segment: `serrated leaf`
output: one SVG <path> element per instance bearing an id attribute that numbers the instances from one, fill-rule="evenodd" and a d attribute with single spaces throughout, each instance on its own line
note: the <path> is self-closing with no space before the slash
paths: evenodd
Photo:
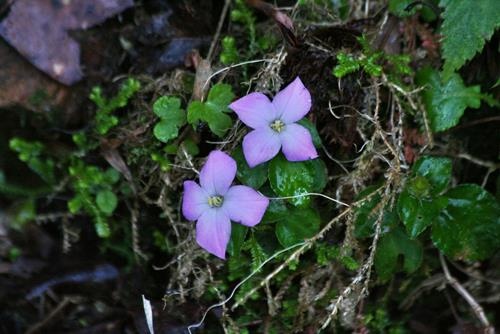
<path id="1" fill-rule="evenodd" d="M 206 109 L 209 110 L 205 115 L 205 121 L 207 122 L 210 129 L 217 136 L 223 138 L 226 133 L 232 126 L 232 118 L 227 115 L 221 112 L 215 112 L 210 109 Z"/>
<path id="2" fill-rule="evenodd" d="M 113 213 L 117 206 L 118 200 L 116 196 L 112 191 L 108 190 L 101 190 L 103 191 L 99 191 L 96 197 L 96 203 L 100 211 L 109 216 Z"/>
<path id="3" fill-rule="evenodd" d="M 377 247 L 374 263 L 377 273 L 382 281 L 388 280 L 397 270 L 398 260 L 399 256 L 404 256 L 403 270 L 407 273 L 412 273 L 420 267 L 423 257 L 423 250 L 421 245 L 418 241 L 409 239 L 405 232 L 401 228 L 397 228 L 382 236 Z"/>
<path id="4" fill-rule="evenodd" d="M 153 112 L 159 117 L 163 119 L 168 119 L 172 118 L 172 115 L 178 115 L 181 110 L 181 101 L 178 97 L 162 96 L 155 101 L 153 105 Z"/>
<path id="5" fill-rule="evenodd" d="M 159 140 L 165 143 L 166 143 L 171 139 L 176 138 L 178 135 L 178 127 L 170 121 L 163 120 L 161 121 L 155 125 L 154 130 L 154 136 Z"/>
<path id="6" fill-rule="evenodd" d="M 268 162 L 259 165 L 253 168 L 249 167 L 243 154 L 241 147 L 239 147 L 233 152 L 232 156 L 235 160 L 237 164 L 237 176 L 238 180 L 254 189 L 258 189 L 267 181 L 268 171 Z"/>
<path id="7" fill-rule="evenodd" d="M 189 124 L 195 124 L 200 121 L 206 122 L 213 133 L 219 137 L 223 137 L 227 131 L 232 127 L 232 119 L 224 113 L 229 111 L 228 106 L 234 97 L 230 86 L 225 84 L 217 84 L 212 87 L 209 93 L 207 101 L 205 103 L 198 101 L 194 101 L 188 106 L 187 115 L 187 120 Z"/>
<path id="8" fill-rule="evenodd" d="M 279 155 L 270 162 L 269 169 L 269 179 L 271 187 L 276 194 L 281 197 L 298 196 L 289 200 L 289 202 L 296 206 L 302 206 L 310 204 L 310 196 L 299 196 L 310 192 L 319 192 L 325 187 L 327 179 L 326 174 L 326 168 L 324 164 L 320 159 L 298 162 L 291 162 L 286 160 L 282 155 Z"/>
<path id="9" fill-rule="evenodd" d="M 500 206 L 494 197 L 478 185 L 470 184 L 464 184 L 456 187 L 450 190 L 445 194 L 448 198 L 448 204 L 432 227 L 432 239 L 437 248 L 448 256 L 456 258 L 464 258 L 470 260 L 481 260 L 486 258 L 500 247 Z"/>
<path id="10" fill-rule="evenodd" d="M 455 73 L 449 76 L 447 80 L 443 81 L 438 72 L 429 68 L 425 68 L 418 73 L 417 78 L 417 84 L 426 86 L 422 93 L 424 103 L 426 107 L 430 123 L 430 126 L 433 132 L 438 132 L 446 130 L 456 125 L 459 121 L 467 107 L 478 109 L 482 100 L 483 96 L 480 91 L 480 86 L 465 87 L 461 77 Z"/>
<path id="11" fill-rule="evenodd" d="M 172 139 L 177 137 L 179 128 L 185 124 L 186 120 L 186 113 L 180 108 L 181 104 L 180 98 L 163 96 L 156 100 L 153 106 L 153 112 L 162 120 L 154 126 L 154 134 L 157 139 L 165 143 Z"/>
<path id="12" fill-rule="evenodd" d="M 280 244 L 284 247 L 289 247 L 315 235 L 319 231 L 320 223 L 320 217 L 316 210 L 309 208 L 297 209 L 288 210 L 285 217 L 277 223 L 275 232 Z"/>
<path id="13" fill-rule="evenodd" d="M 226 84 L 216 84 L 210 89 L 206 103 L 212 108 L 218 111 L 226 112 L 230 111 L 227 106 L 231 103 L 235 96 L 230 85 Z"/>
<path id="14" fill-rule="evenodd" d="M 248 241 L 248 245 L 252 258 L 252 270 L 256 270 L 267 258 L 267 255 L 261 245 L 259 244 L 254 235 L 252 235 L 252 236 Z"/>
<path id="15" fill-rule="evenodd" d="M 449 183 L 451 179 L 452 169 L 452 164 L 451 159 L 442 157 L 423 156 L 416 162 L 412 168 L 412 171 L 417 175 L 425 177 L 429 182 L 431 186 L 430 192 L 433 194 L 438 194 L 445 190 Z"/>
<path id="16" fill-rule="evenodd" d="M 440 0 L 440 6 L 444 8 L 443 16 L 444 20 L 441 28 L 441 32 L 443 36 L 442 49 L 445 61 L 443 71 L 446 78 L 451 77 L 452 73 L 460 68 L 478 52 L 482 50 L 486 40 L 490 39 L 496 28 L 500 27 L 499 12 L 500 14 L 500 1 L 496 0 L 483 0 L 479 1 L 461 0 Z"/>
<path id="17" fill-rule="evenodd" d="M 337 53 L 337 58 L 338 64 L 334 67 L 333 71 L 333 75 L 338 78 L 341 78 L 360 69 L 360 64 L 359 60 L 350 55 L 343 53 L 339 53 L 338 55 Z"/>

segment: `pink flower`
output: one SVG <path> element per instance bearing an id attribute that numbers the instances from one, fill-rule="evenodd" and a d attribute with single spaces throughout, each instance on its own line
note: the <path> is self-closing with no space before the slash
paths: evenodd
<path id="1" fill-rule="evenodd" d="M 185 181 L 182 208 L 183 213 L 186 219 L 193 221 L 197 220 L 196 229 L 196 239 L 199 245 L 210 253 L 224 260 L 227 245 L 230 239 L 231 229 L 231 221 L 237 222 L 250 227 L 254 226 L 260 222 L 267 208 L 269 201 L 266 197 L 249 187 L 241 185 L 231 186 L 236 174 L 236 162 L 228 155 L 220 151 L 212 151 L 209 155 L 207 160 L 200 173 L 200 185 L 193 181 Z"/>
<path id="2" fill-rule="evenodd" d="M 277 155 L 281 148 L 287 160 L 292 161 L 302 161 L 317 158 L 318 154 L 313 144 L 310 132 L 302 126 L 296 123 L 308 113 L 311 107 L 311 95 L 298 76 L 294 81 L 277 94 L 271 102 L 263 93 L 252 93 L 241 98 L 228 106 L 235 111 L 241 121 L 254 130 L 246 135 L 243 140 L 243 150 L 248 166 L 252 167 L 270 160 Z"/>

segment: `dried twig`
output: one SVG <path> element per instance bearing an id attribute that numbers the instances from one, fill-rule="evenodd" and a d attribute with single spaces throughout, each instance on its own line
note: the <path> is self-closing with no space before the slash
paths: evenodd
<path id="1" fill-rule="evenodd" d="M 486 316 L 482 307 L 466 289 L 460 284 L 456 278 L 451 275 L 443 255 L 440 253 L 439 255 L 442 268 L 446 279 L 449 284 L 454 288 L 457 293 L 461 295 L 470 306 L 472 310 L 483 326 L 486 334 L 494 334 L 495 330 L 489 322 Z"/>
<path id="2" fill-rule="evenodd" d="M 217 27 L 216 32 L 213 38 L 206 58 L 210 64 L 212 62 L 213 54 L 214 56 L 215 47 L 217 44 L 222 28 L 224 22 L 230 5 L 231 4 L 231 0 L 225 0 L 224 6 L 221 13 Z"/>

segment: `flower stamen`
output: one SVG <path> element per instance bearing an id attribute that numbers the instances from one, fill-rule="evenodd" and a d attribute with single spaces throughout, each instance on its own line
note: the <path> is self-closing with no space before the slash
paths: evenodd
<path id="1" fill-rule="evenodd" d="M 210 196 L 208 199 L 208 203 L 211 208 L 217 208 L 222 206 L 223 202 L 223 197 L 218 195 L 214 195 L 216 196 Z"/>
<path id="2" fill-rule="evenodd" d="M 283 131 L 285 127 L 285 123 L 279 119 L 275 119 L 270 125 L 270 128 L 274 131 L 278 133 L 279 133 Z"/>

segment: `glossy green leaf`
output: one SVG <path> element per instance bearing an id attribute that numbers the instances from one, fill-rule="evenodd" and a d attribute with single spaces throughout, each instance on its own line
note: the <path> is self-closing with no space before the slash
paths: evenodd
<path id="1" fill-rule="evenodd" d="M 246 185 L 255 189 L 259 189 L 267 180 L 268 172 L 268 163 L 264 163 L 252 168 L 249 167 L 246 161 L 241 147 L 239 147 L 233 152 L 232 156 L 237 163 L 237 177 L 239 181 Z"/>
<path id="2" fill-rule="evenodd" d="M 276 194 L 281 197 L 298 196 L 289 200 L 294 206 L 302 206 L 310 203 L 310 196 L 299 196 L 310 192 L 319 192 L 325 187 L 327 179 L 326 172 L 326 168 L 323 162 L 318 159 L 300 162 L 289 162 L 281 155 L 279 155 L 270 162 L 269 169 L 269 178 L 271 187 Z"/>
<path id="3" fill-rule="evenodd" d="M 96 203 L 100 211 L 107 215 L 111 215 L 113 213 L 117 206 L 118 200 L 116 196 L 112 191 L 108 190 L 103 190 L 99 192 L 98 191 L 96 198 Z"/>
<path id="4" fill-rule="evenodd" d="M 412 168 L 412 171 L 417 175 L 425 177 L 429 182 L 431 186 L 430 193 L 435 195 L 440 193 L 445 190 L 449 183 L 451 179 L 452 173 L 452 161 L 448 158 L 440 157 L 424 156 L 417 161 Z"/>
<path id="5" fill-rule="evenodd" d="M 426 198 L 418 198 L 414 196 L 406 189 L 399 195 L 397 206 L 398 213 L 401 220 L 405 226 L 411 238 L 415 238 L 419 235 L 436 220 L 438 216 L 447 203 L 446 197 Z"/>
<path id="6" fill-rule="evenodd" d="M 421 245 L 418 241 L 409 239 L 405 232 L 400 228 L 395 228 L 388 233 L 381 237 L 377 247 L 374 263 L 377 273 L 382 281 L 388 280 L 398 269 L 398 263 L 400 255 L 404 258 L 403 269 L 406 273 L 412 273 L 420 267 L 423 257 L 423 250 Z"/>
<path id="7" fill-rule="evenodd" d="M 450 190 L 444 195 L 448 197 L 448 204 L 432 227 L 432 239 L 437 248 L 450 257 L 472 260 L 481 260 L 486 258 L 500 247 L 500 205 L 493 196 L 478 185 L 470 184 L 464 184 L 456 187 Z"/>
<path id="8" fill-rule="evenodd" d="M 315 235 L 319 231 L 320 223 L 320 217 L 316 210 L 309 208 L 300 209 L 296 208 L 288 211 L 285 217 L 277 223 L 275 232 L 280 244 L 284 247 L 289 247 Z"/>
<path id="9" fill-rule="evenodd" d="M 231 235 L 227 250 L 229 255 L 232 256 L 238 256 L 241 251 L 241 249 L 245 240 L 246 234 L 247 236 L 248 229 L 247 227 L 241 224 L 236 223 L 232 223 L 231 230 Z"/>
<path id="10" fill-rule="evenodd" d="M 426 87 L 422 93 L 424 103 L 426 107 L 432 132 L 438 132 L 446 130 L 457 125 L 465 110 L 468 107 L 476 109 L 480 107 L 481 100 L 484 96 L 481 94 L 479 86 L 466 87 L 463 82 L 461 77 L 455 73 L 449 76 L 448 80 L 443 80 L 437 71 L 430 68 L 425 68 L 418 73 L 417 78 L 417 83 Z"/>
<path id="11" fill-rule="evenodd" d="M 265 223 L 274 223 L 280 220 L 284 219 L 284 218 L 289 209 L 288 208 L 285 201 L 283 200 L 271 200 L 262 220 L 264 224 Z"/>

